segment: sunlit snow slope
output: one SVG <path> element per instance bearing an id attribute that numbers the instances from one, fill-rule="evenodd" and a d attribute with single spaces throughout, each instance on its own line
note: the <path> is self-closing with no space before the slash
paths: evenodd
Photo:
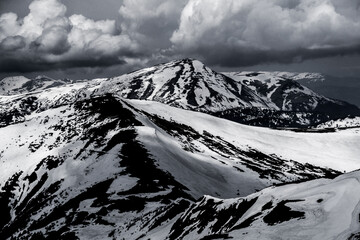
<path id="1" fill-rule="evenodd" d="M 302 183 L 269 188 L 243 198 L 233 199 L 220 199 L 209 196 L 205 196 L 194 204 L 173 224 L 169 235 L 169 239 L 243 239 L 247 240 L 260 239 L 277 239 L 281 240 L 290 239 L 313 239 L 318 240 L 329 239 L 359 239 L 360 233 L 359 213 L 360 209 L 360 171 L 346 174 L 332 180 L 318 180 Z"/>
<path id="2" fill-rule="evenodd" d="M 316 133 L 285 131 L 276 130 L 265 128 L 247 126 L 207 115 L 207 114 L 191 112 L 167 106 L 167 105 L 154 102 L 131 100 L 130 103 L 137 108 L 142 109 L 167 119 L 176 119 L 177 122 L 190 126 L 198 132 L 208 132 L 230 143 L 235 145 L 237 149 L 253 149 L 260 150 L 267 154 L 275 154 L 283 159 L 294 160 L 303 163 L 308 163 L 324 167 L 328 167 L 343 171 L 350 171 L 360 168 L 360 163 L 359 159 L 360 153 L 360 129 L 350 129 L 337 132 L 320 133 Z"/>

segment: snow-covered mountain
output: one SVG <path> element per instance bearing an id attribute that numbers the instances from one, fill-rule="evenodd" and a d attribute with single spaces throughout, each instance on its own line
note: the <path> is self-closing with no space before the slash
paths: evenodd
<path id="1" fill-rule="evenodd" d="M 134 239 L 158 230 L 167 232 L 163 225 L 176 220 L 195 200 L 204 195 L 223 197 L 245 196 L 272 184 L 323 177 L 333 177 L 340 173 L 323 167 L 351 170 L 358 168 L 357 157 L 359 153 L 353 149 L 359 140 L 359 135 L 351 131 L 327 134 L 305 134 L 245 126 L 200 113 L 178 109 L 159 103 L 147 101 L 126 101 L 110 95 L 83 99 L 27 116 L 26 121 L 0 129 L 2 134 L 8 136 L 8 140 L 3 140 L 2 165 L 5 170 L 1 175 L 4 222 L 1 238 L 5 239 L 10 236 L 27 238 L 44 236 L 54 238 L 78 236 L 82 239 L 103 238 L 110 236 Z M 285 152 L 286 144 L 294 146 L 302 141 L 306 146 Z M 333 144 L 324 141 L 325 145 L 313 147 L 322 138 L 333 138 Z M 269 139 L 273 139 L 279 147 L 267 146 Z M 347 144 L 338 145 L 340 138 Z M 320 146 L 326 154 L 318 152 Z"/>
<path id="2" fill-rule="evenodd" d="M 303 127 L 314 126 L 330 120 L 349 116 L 360 115 L 360 111 L 358 107 L 342 101 L 330 99 L 318 94 L 299 84 L 296 80 L 305 77 L 309 79 L 323 78 L 319 74 L 301 73 L 294 74 L 283 72 L 271 73 L 267 72 L 253 73 L 218 73 L 212 70 L 197 60 L 191 59 L 184 59 L 162 64 L 111 79 L 107 83 L 106 92 L 114 91 L 126 98 L 157 101 L 181 108 L 209 113 L 213 115 L 249 125 L 273 127 Z M 294 77 L 294 80 L 287 77 Z"/>
<path id="3" fill-rule="evenodd" d="M 1 80 L 0 81 L 0 95 L 12 95 L 30 92 L 34 91 L 38 91 L 46 89 L 71 83 L 71 80 L 66 79 L 62 80 L 57 80 L 44 76 L 39 76 L 33 79 L 29 79 L 23 76 L 17 76 L 13 77 L 8 77 Z"/>
<path id="4" fill-rule="evenodd" d="M 295 213 L 296 218 L 301 218 L 305 225 L 314 223 L 312 199 L 322 199 L 319 203 L 318 223 L 324 225 L 335 218 L 324 213 L 329 207 L 328 202 L 340 201 L 331 211 L 335 213 L 341 211 L 341 194 L 338 182 L 356 178 L 356 173 L 331 180 L 316 180 L 299 184 L 294 183 L 321 178 L 333 178 L 345 171 L 352 171 L 360 168 L 359 155 L 360 131 L 355 128 L 334 132 L 297 132 L 248 126 L 210 115 L 206 112 L 231 107 L 274 107 L 248 87 L 239 82 L 204 67 L 189 73 L 180 72 L 192 76 L 187 80 L 179 76 L 180 85 L 171 90 L 168 81 L 175 78 L 169 72 L 175 65 L 198 64 L 194 59 L 173 62 L 110 79 L 96 79 L 86 82 L 76 82 L 0 97 L 0 134 L 7 137 L 0 139 L 0 211 L 2 215 L 0 222 L 0 239 L 195 239 L 234 236 L 239 239 L 235 226 L 247 226 L 251 224 L 261 227 L 266 223 L 270 232 L 286 223 L 291 228 L 296 220 L 263 220 L 279 211 L 300 212 L 299 208 L 303 206 L 302 213 Z M 356 196 L 346 210 L 355 210 Z M 261 190 L 269 186 L 286 184 L 290 182 L 295 184 Z M 181 91 L 181 80 L 191 91 Z M 261 213 L 256 210 L 267 203 L 273 199 Z M 331 236 L 345 232 L 340 229 L 334 229 Z M 206 95 L 207 91 L 219 90 L 217 94 Z M 337 194 L 325 194 L 331 187 Z M 294 204 L 300 204 L 298 209 L 288 210 Z M 351 227 L 346 236 L 357 232 Z M 242 91 L 236 96 L 235 86 Z M 201 96 L 207 100 L 199 105 Z M 305 199 L 305 203 L 290 201 Z M 238 97 L 233 102 L 229 96 Z M 224 106 L 217 105 L 217 98 Z M 264 238 L 271 235 L 264 231 Z M 177 71 L 186 71 L 176 66 Z M 310 191 L 312 185 L 316 191 Z"/>
<path id="5" fill-rule="evenodd" d="M 217 73 L 197 60 L 191 59 L 183 59 L 140 70 L 114 78 L 89 81 L 86 84 L 96 86 L 97 94 L 106 93 L 115 93 L 125 98 L 156 101 L 180 108 L 208 113 L 213 115 L 249 125 L 273 127 L 305 127 L 314 126 L 327 121 L 350 116 L 360 115 L 360 109 L 348 103 L 327 98 L 314 92 L 295 81 L 286 77 L 292 76 L 296 79 L 300 77 L 319 77 L 318 75 L 307 73 L 301 74 L 257 72 L 253 73 Z M 64 81 L 48 80 L 41 78 L 25 82 L 22 87 L 16 86 L 7 92 L 22 93 L 37 90 L 41 90 L 51 87 L 63 85 Z M 10 82 L 6 78 L 3 82 Z"/>
<path id="6" fill-rule="evenodd" d="M 350 114 L 358 114 L 359 109 L 355 106 L 342 101 L 331 99 L 318 94 L 306 87 L 301 85 L 297 80 L 307 78 L 313 79 L 315 77 L 320 77 L 320 76 L 307 73 L 303 74 L 294 74 L 279 72 L 230 72 L 224 74 L 233 79 L 240 82 L 248 87 L 265 101 L 273 102 L 278 107 L 275 110 L 298 112 L 310 112 L 329 113 L 337 115 Z"/>
<path id="7" fill-rule="evenodd" d="M 356 171 L 331 180 L 322 179 L 298 184 L 291 184 L 279 187 L 268 188 L 243 198 L 231 199 L 222 199 L 206 196 L 190 206 L 177 220 L 172 226 L 169 235 L 169 239 L 242 239 L 246 240 L 261 239 L 278 239 L 282 240 L 289 239 L 347 239 L 354 240 L 360 238 L 359 221 L 360 201 L 359 197 L 360 191 L 360 172 Z"/>
<path id="8" fill-rule="evenodd" d="M 259 96 L 263 99 L 267 101 L 273 102 L 277 107 L 273 110 L 291 111 L 295 111 L 299 112 L 304 111 L 322 111 L 323 105 L 332 103 L 341 105 L 343 103 L 322 96 L 301 85 L 293 79 L 286 77 L 290 74 L 283 74 L 268 72 L 230 72 L 224 74 L 248 87 Z"/>
<path id="9" fill-rule="evenodd" d="M 319 129 L 336 128 L 344 129 L 342 128 L 350 128 L 359 127 L 360 129 L 360 117 L 351 117 L 353 118 L 348 117 L 348 118 L 333 120 L 320 124 L 315 128 Z"/>
<path id="10" fill-rule="evenodd" d="M 220 73 L 214 71 L 197 60 L 189 59 L 183 59 L 159 65 L 110 79 L 108 83 L 108 88 L 105 87 L 106 91 L 115 91 L 123 97 L 131 99 L 151 100 L 182 108 L 205 112 L 216 112 L 239 107 L 244 108 L 250 107 L 269 108 L 277 108 L 272 102 L 266 101 L 259 97 L 247 87 Z"/>
<path id="11" fill-rule="evenodd" d="M 291 72 L 273 71 L 261 71 L 256 73 L 261 73 L 270 77 L 290 79 L 297 81 L 304 81 L 306 80 L 308 82 L 321 82 L 325 81 L 325 77 L 326 78 L 323 74 L 314 72 Z M 252 72 L 243 72 L 241 73 L 250 74 L 254 72 Z"/>
<path id="12" fill-rule="evenodd" d="M 309 73 L 301 74 L 279 73 L 270 75 L 265 72 L 261 73 L 218 73 L 212 70 L 199 61 L 191 59 L 183 59 L 145 69 L 111 79 L 111 88 L 114 88 L 114 82 L 118 85 L 115 89 L 119 93 L 125 98 L 158 101 L 174 106 L 198 111 L 214 113 L 232 109 L 245 108 L 256 108 L 277 111 L 300 112 L 312 112 L 327 113 L 340 115 L 355 114 L 360 114 L 359 109 L 355 106 L 341 101 L 330 99 L 315 93 L 309 89 L 299 84 L 296 80 L 301 77 L 319 77 L 318 75 Z M 287 78 L 292 76 L 296 79 Z"/>

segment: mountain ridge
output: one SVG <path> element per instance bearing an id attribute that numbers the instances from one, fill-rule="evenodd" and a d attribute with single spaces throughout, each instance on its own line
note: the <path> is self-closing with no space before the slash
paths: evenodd
<path id="1" fill-rule="evenodd" d="M 179 60 L 114 78 L 77 82 L 22 92 L 7 96 L 0 96 L 0 134 L 8 137 L 0 140 L 0 160 L 2 164 L 0 179 L 0 210 L 3 216 L 0 222 L 0 239 L 13 239 L 185 239 L 241 237 L 258 238 L 271 236 L 272 231 L 286 232 L 297 224 L 318 223 L 320 227 L 329 220 L 333 228 L 336 214 L 343 210 L 347 212 L 356 211 L 356 191 L 351 191 L 351 187 L 357 185 L 358 171 L 338 177 L 344 171 L 352 171 L 359 168 L 359 129 L 353 128 L 331 132 L 296 132 L 249 126 L 210 115 L 209 110 L 238 106 L 271 106 L 248 87 L 197 63 L 191 71 L 192 59 L 179 65 Z M 352 224 L 350 228 L 333 229 L 330 234 L 348 236 L 357 233 L 353 216 L 343 219 Z M 342 196 L 353 197 L 346 209 L 341 209 Z M 321 214 L 329 207 L 328 202 L 340 203 L 330 210 L 332 215 Z M 260 237 L 249 226 L 267 229 Z M 339 182 L 346 183 L 345 195 L 341 195 Z M 316 232 L 307 231 L 303 238 L 316 236 Z M 320 218 L 313 219 L 312 208 L 319 212 Z M 273 218 L 280 212 L 285 214 L 285 219 Z M 213 85 L 203 83 L 210 78 Z M 179 91 L 183 86 L 188 86 L 186 91 Z M 219 91 L 214 96 L 209 89 Z"/>

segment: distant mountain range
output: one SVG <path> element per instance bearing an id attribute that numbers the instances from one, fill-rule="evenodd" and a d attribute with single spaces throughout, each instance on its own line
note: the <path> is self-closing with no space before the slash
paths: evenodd
<path id="1" fill-rule="evenodd" d="M 197 60 L 191 59 L 183 59 L 140 70 L 104 81 L 99 91 L 114 92 L 125 98 L 156 101 L 180 108 L 207 113 L 241 123 L 258 126 L 276 127 L 311 127 L 330 120 L 352 116 L 360 116 L 360 109 L 356 106 L 343 101 L 331 99 L 316 93 L 298 82 L 305 79 L 309 82 L 316 82 L 323 81 L 322 75 L 306 73 L 300 74 L 294 74 L 283 72 L 247 72 L 217 73 Z M 70 80 L 55 80 L 44 77 L 29 80 L 23 77 L 3 79 L 0 83 L 3 95 L 9 95 L 45 89 L 70 83 Z"/>
<path id="2" fill-rule="evenodd" d="M 39 91 L 54 87 L 63 85 L 71 83 L 72 81 L 67 79 L 61 80 L 55 80 L 46 76 L 39 76 L 33 79 L 30 79 L 23 76 L 17 76 L 15 77 L 9 77 L 5 78 L 0 81 L 0 95 L 12 95 L 31 92 L 35 91 Z"/>
<path id="3" fill-rule="evenodd" d="M 288 239 L 295 235 L 303 239 L 356 239 L 359 235 L 358 222 L 360 173 L 356 170 L 360 168 L 360 129 L 353 126 L 335 130 L 336 126 L 319 127 L 318 123 L 329 124 L 326 120 L 344 121 L 336 116 L 356 115 L 358 108 L 347 103 L 324 97 L 285 77 L 269 77 L 264 74 L 232 73 L 217 73 L 196 60 L 184 59 L 155 66 L 113 78 L 102 78 L 85 81 L 56 80 L 45 77 L 31 79 L 16 77 L 2 80 L 0 99 L 0 135 L 0 159 L 1 163 L 0 178 L 0 239 L 256 239 Z M 313 131 L 290 131 L 243 125 L 238 121 L 259 126 L 269 125 L 282 128 L 290 126 L 311 127 Z M 234 119 L 230 121 L 216 116 Z"/>
<path id="4" fill-rule="evenodd" d="M 236 73 L 230 73 L 231 75 L 235 74 L 247 76 L 256 76 L 256 79 L 262 79 L 260 80 L 271 79 L 289 79 L 294 80 L 298 82 L 302 85 L 307 87 L 317 93 L 332 99 L 337 99 L 351 103 L 356 105 L 360 108 L 360 95 L 358 94 L 360 91 L 360 77 L 337 77 L 326 75 L 319 73 L 314 73 L 282 72 L 275 71 L 271 72 L 267 71 L 249 72 L 243 71 Z"/>
<path id="5" fill-rule="evenodd" d="M 333 120 L 320 124 L 315 128 L 320 129 L 329 129 L 334 128 L 338 129 L 341 128 L 345 128 L 360 127 L 360 117 L 348 117 L 348 118 Z"/>

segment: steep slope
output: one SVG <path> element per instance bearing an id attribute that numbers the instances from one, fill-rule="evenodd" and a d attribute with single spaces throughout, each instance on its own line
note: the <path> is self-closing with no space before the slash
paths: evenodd
<path id="1" fill-rule="evenodd" d="M 284 77 L 281 75 L 264 72 L 249 73 L 245 72 L 232 72 L 224 74 L 238 81 L 252 89 L 256 94 L 262 98 L 275 103 L 278 109 L 284 111 L 313 111 L 322 110 L 322 104 L 328 103 L 340 104 L 340 103 L 317 94 L 292 79 Z M 285 76 L 289 76 L 286 73 Z"/>
<path id="2" fill-rule="evenodd" d="M 223 200 L 209 196 L 205 196 L 193 205 L 173 224 L 168 239 L 281 239 L 358 239 L 360 235 L 359 213 L 360 209 L 360 171 L 346 174 L 332 180 L 318 180 L 302 183 L 269 188 L 243 198 Z"/>
<path id="3" fill-rule="evenodd" d="M 232 207 L 224 206 L 224 213 L 206 212 L 222 200 L 211 201 L 212 197 L 205 197 L 196 203 L 195 199 L 207 194 L 220 197 L 244 196 L 274 183 L 304 180 L 326 176 L 331 177 L 339 174 L 334 171 L 277 157 L 254 147 L 264 146 L 270 135 L 277 141 L 278 149 L 274 149 L 274 145 L 269 147 L 274 154 L 281 148 L 286 148 L 279 139 L 303 138 L 302 142 L 307 142 L 318 134 L 309 133 L 309 139 L 300 133 L 288 132 L 291 137 L 287 138 L 286 132 L 245 126 L 204 114 L 175 108 L 156 102 L 132 100 L 125 101 L 111 95 L 106 95 L 82 99 L 26 116 L 26 121 L 0 128 L 0 132 L 9 136 L 8 140 L 1 142 L 2 148 L 1 159 L 3 168 L 0 195 L 2 218 L 0 234 L 1 238 L 34 239 L 48 238 L 63 239 L 75 238 L 86 239 L 105 239 L 120 238 L 131 239 L 166 238 L 175 239 L 190 223 L 195 225 L 183 235 L 195 239 L 231 227 L 241 216 L 237 212 L 254 203 L 249 196 L 243 205 L 240 199 L 226 200 Z M 356 144 L 359 133 L 353 132 L 333 133 L 334 143 L 326 143 L 343 150 L 331 157 L 339 160 L 356 153 L 348 150 L 343 146 Z M 210 216 L 223 219 L 209 231 L 205 231 Z M 319 157 L 324 153 L 313 152 L 313 160 L 320 163 Z M 335 144 L 340 138 L 347 143 L 341 146 Z M 359 167 L 355 163 L 347 162 L 349 168 Z M 312 146 L 319 139 L 315 139 L 306 146 Z M 194 220 L 186 221 L 189 212 Z M 203 213 L 196 218 L 193 214 L 199 211 Z M 295 157 L 294 149 L 288 153 Z M 222 220 L 232 218 L 227 224 Z M 317 148 L 327 150 L 318 144 Z M 207 207 L 202 209 L 203 201 Z M 189 234 L 197 229 L 197 233 Z M 330 157 L 335 151 L 325 157 Z"/>
<path id="4" fill-rule="evenodd" d="M 163 64 L 152 67 L 111 79 L 110 89 L 114 87 L 115 82 L 117 86 L 115 88 L 117 93 L 126 98 L 157 101 L 181 108 L 213 113 L 236 108 L 258 108 L 278 111 L 299 112 L 312 112 L 325 113 L 342 116 L 348 114 L 360 114 L 360 110 L 356 106 L 340 101 L 330 99 L 315 93 L 309 89 L 301 85 L 295 80 L 288 78 L 289 76 L 295 78 L 305 77 L 312 78 L 319 76 L 307 73 L 294 75 L 289 73 L 284 73 L 270 74 L 266 72 L 254 73 L 218 73 L 207 67 L 198 60 L 188 59 L 184 59 Z"/>

